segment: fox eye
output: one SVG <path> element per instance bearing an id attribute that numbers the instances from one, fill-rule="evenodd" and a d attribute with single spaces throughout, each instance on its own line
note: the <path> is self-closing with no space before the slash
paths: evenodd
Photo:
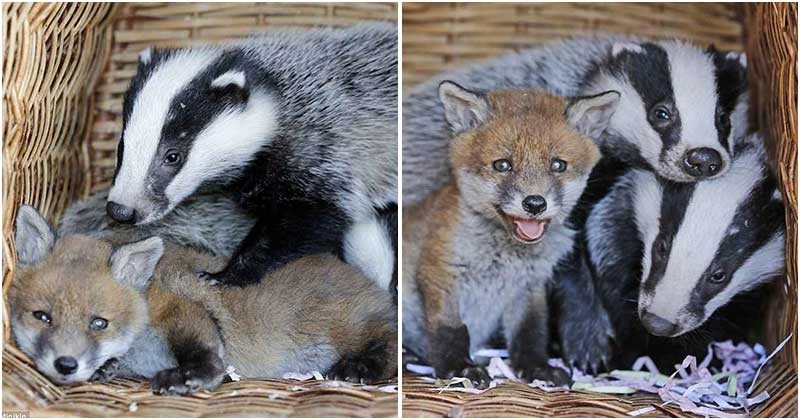
<path id="1" fill-rule="evenodd" d="M 498 159 L 493 162 L 493 167 L 496 171 L 501 172 L 507 172 L 511 170 L 512 169 L 512 165 L 510 161 L 506 159 Z"/>
<path id="2" fill-rule="evenodd" d="M 551 170 L 554 172 L 559 173 L 564 172 L 567 168 L 567 164 L 568 163 L 563 160 L 556 158 L 551 161 Z"/>
<path id="3" fill-rule="evenodd" d="M 727 274 L 723 271 L 721 270 L 714 273 L 710 276 L 708 277 L 708 281 L 714 284 L 719 284 L 724 283 L 727 278 Z"/>
<path id="4" fill-rule="evenodd" d="M 90 327 L 91 329 L 96 331 L 103 330 L 108 327 L 108 322 L 106 319 L 99 317 L 95 317 L 90 323 Z"/>
<path id="5" fill-rule="evenodd" d="M 42 311 L 35 311 L 32 313 L 34 317 L 40 321 L 49 324 L 47 325 L 51 324 L 52 320 L 51 316 L 47 313 Z"/>
<path id="6" fill-rule="evenodd" d="M 169 150 L 168 150 L 164 157 L 164 161 L 163 159 L 164 164 L 172 166 L 178 164 L 181 160 L 181 156 L 179 152 L 173 149 Z"/>

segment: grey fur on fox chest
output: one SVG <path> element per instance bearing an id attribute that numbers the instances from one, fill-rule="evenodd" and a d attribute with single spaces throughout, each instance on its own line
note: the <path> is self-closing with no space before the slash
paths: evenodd
<path id="1" fill-rule="evenodd" d="M 508 346 L 526 314 L 532 294 L 545 294 L 555 266 L 573 245 L 574 231 L 564 225 L 550 226 L 544 242 L 534 245 L 517 244 L 504 229 L 462 207 L 460 223 L 453 235 L 451 245 L 453 259 L 448 262 L 458 285 L 456 290 L 460 321 L 467 327 L 470 338 L 470 353 L 480 349 L 501 327 Z M 414 351 L 425 354 L 424 320 L 414 314 L 423 313 L 416 286 L 412 281 L 404 290 L 404 344 Z M 414 270 L 415 266 L 404 268 Z M 459 320 L 451 320 L 456 324 Z"/>

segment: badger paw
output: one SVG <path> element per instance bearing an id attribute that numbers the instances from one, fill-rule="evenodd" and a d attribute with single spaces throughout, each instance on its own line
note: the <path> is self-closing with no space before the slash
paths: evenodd
<path id="1" fill-rule="evenodd" d="M 251 278 L 253 276 L 246 275 L 240 272 L 236 272 L 227 270 L 216 273 L 211 273 L 203 271 L 197 273 L 198 278 L 205 281 L 213 286 L 222 286 L 243 287 L 258 283 L 258 280 Z"/>
<path id="2" fill-rule="evenodd" d="M 220 282 L 215 276 L 217 275 L 204 271 L 201 271 L 196 273 L 198 278 L 206 282 L 210 285 L 212 286 L 216 286 L 221 284 L 221 280 Z"/>
<path id="3" fill-rule="evenodd" d="M 98 382 L 103 383 L 111 381 L 117 375 L 119 368 L 119 361 L 115 358 L 109 359 L 93 373 L 88 382 Z"/>
<path id="4" fill-rule="evenodd" d="M 213 390 L 220 384 L 224 373 L 216 372 L 216 369 L 211 368 L 207 368 L 177 367 L 179 368 L 166 369 L 159 372 L 151 379 L 151 388 L 156 395 L 190 395 L 202 390 Z"/>
<path id="5" fill-rule="evenodd" d="M 376 341 L 369 344 L 365 350 L 359 353 L 344 356 L 330 368 L 327 375 L 329 379 L 360 383 L 372 383 L 384 378 L 388 363 L 392 363 L 387 358 L 387 354 L 386 343 Z"/>
<path id="6" fill-rule="evenodd" d="M 537 366 L 521 368 L 517 370 L 517 376 L 529 383 L 535 380 L 541 380 L 549 382 L 557 386 L 570 385 L 571 381 L 570 375 L 565 370 L 547 365 L 543 366 Z"/>
<path id="7" fill-rule="evenodd" d="M 609 368 L 609 362 L 612 356 L 612 349 L 613 329 L 607 314 L 602 310 L 593 316 L 572 322 L 568 320 L 562 321 L 562 326 L 560 326 L 562 354 L 568 365 L 576 367 L 584 372 L 595 374 L 600 373 Z"/>

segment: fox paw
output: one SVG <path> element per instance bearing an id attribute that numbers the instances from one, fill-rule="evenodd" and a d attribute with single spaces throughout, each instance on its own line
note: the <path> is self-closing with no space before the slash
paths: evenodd
<path id="1" fill-rule="evenodd" d="M 367 349 L 360 353 L 344 356 L 329 369 L 328 376 L 330 379 L 361 383 L 372 383 L 384 378 L 387 366 L 391 361 L 387 359 L 386 343 L 379 342 L 375 342 L 368 345 Z"/>
<path id="2" fill-rule="evenodd" d="M 111 381 L 117 374 L 119 369 L 119 361 L 115 358 L 109 359 L 93 373 L 89 380 L 91 382 L 98 382 L 103 383 Z"/>
<path id="3" fill-rule="evenodd" d="M 485 367 L 481 366 L 469 366 L 458 371 L 452 371 L 447 373 L 444 378 L 461 377 L 469 379 L 476 388 L 481 389 L 485 389 L 491 384 L 492 379 Z"/>
<path id="4" fill-rule="evenodd" d="M 465 377 L 471 380 L 476 388 L 483 389 L 487 388 L 492 380 L 485 367 L 481 366 L 471 366 L 462 370 L 460 376 Z"/>
<path id="5" fill-rule="evenodd" d="M 517 376 L 527 382 L 531 382 L 535 380 L 541 380 L 549 382 L 557 386 L 569 385 L 571 381 L 570 375 L 562 369 L 546 365 L 544 366 L 537 366 L 521 368 L 517 370 Z"/>
<path id="6" fill-rule="evenodd" d="M 159 372 L 151 379 L 151 388 L 156 395 L 190 395 L 202 390 L 214 390 L 221 382 L 223 375 L 212 370 L 214 369 L 200 369 L 182 367 L 166 369 Z"/>

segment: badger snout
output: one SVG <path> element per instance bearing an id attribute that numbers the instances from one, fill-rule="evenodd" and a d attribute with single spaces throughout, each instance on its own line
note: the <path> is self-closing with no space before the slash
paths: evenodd
<path id="1" fill-rule="evenodd" d="M 534 216 L 539 215 L 547 209 L 547 203 L 545 198 L 540 195 L 529 195 L 523 199 L 522 204 L 523 209 L 527 212 Z"/>
<path id="2" fill-rule="evenodd" d="M 132 224 L 136 222 L 136 212 L 134 208 L 123 205 L 113 201 L 109 201 L 107 204 L 106 209 L 108 216 L 112 218 L 115 221 L 122 223 L 128 224 Z"/>
<path id="3" fill-rule="evenodd" d="M 78 362 L 75 358 L 71 357 L 66 357 L 62 356 L 54 360 L 54 367 L 57 372 L 63 375 L 70 375 L 76 372 L 78 368 Z"/>
<path id="4" fill-rule="evenodd" d="M 642 323 L 648 331 L 654 335 L 668 337 L 674 336 L 679 330 L 679 326 L 651 312 L 645 311 L 641 313 L 640 318 Z"/>
<path id="5" fill-rule="evenodd" d="M 714 176 L 720 172 L 724 164 L 721 154 L 712 148 L 704 147 L 689 150 L 684 156 L 683 165 L 684 172 L 691 176 L 700 179 Z"/>

